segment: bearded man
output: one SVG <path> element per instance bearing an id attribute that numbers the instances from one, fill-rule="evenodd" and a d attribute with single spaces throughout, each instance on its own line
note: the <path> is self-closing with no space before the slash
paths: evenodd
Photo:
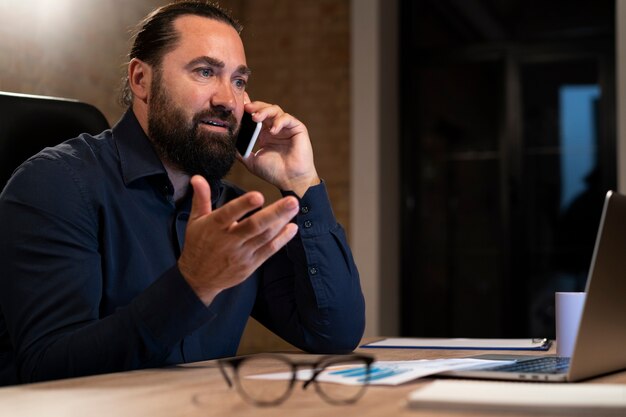
<path id="1" fill-rule="evenodd" d="M 343 230 L 334 217 L 324 185 L 316 172 L 311 144 L 305 125 L 276 105 L 250 99 L 245 90 L 250 75 L 237 23 L 218 7 L 201 1 L 182 1 L 159 8 L 142 21 L 131 51 L 123 99 L 129 109 L 113 128 L 95 136 L 84 134 L 36 154 L 18 168 L 0 196 L 0 261 L 3 271 L 0 277 L 0 385 L 4 385 L 177 364 L 235 355 L 249 315 L 286 340 L 306 352 L 343 353 L 355 349 L 364 330 L 364 303 L 357 272 Z M 237 160 L 255 175 L 279 188 L 285 197 L 265 207 L 262 193 L 244 191 L 222 180 Z M 235 139 L 244 111 L 262 125 L 257 151 L 244 159 L 236 152 Z"/>

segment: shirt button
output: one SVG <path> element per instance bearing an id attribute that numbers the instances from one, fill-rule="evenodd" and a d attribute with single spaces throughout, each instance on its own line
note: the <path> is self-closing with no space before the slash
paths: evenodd
<path id="1" fill-rule="evenodd" d="M 308 220 L 306 220 L 303 224 L 305 228 L 310 228 L 312 226 L 312 222 Z"/>
<path id="2" fill-rule="evenodd" d="M 302 206 L 300 210 L 301 214 L 306 214 L 310 211 L 309 210 L 308 206 Z"/>
<path id="3" fill-rule="evenodd" d="M 310 266 L 309 271 L 311 275 L 316 275 L 318 271 L 319 270 L 315 267 L 311 267 Z"/>

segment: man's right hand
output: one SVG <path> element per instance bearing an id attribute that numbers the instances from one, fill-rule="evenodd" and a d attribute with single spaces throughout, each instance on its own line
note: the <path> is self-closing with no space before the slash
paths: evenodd
<path id="1" fill-rule="evenodd" d="M 298 200 L 294 197 L 285 197 L 240 221 L 245 214 L 262 206 L 265 201 L 261 193 L 249 192 L 217 209 L 212 211 L 210 186 L 204 178 L 197 175 L 191 178 L 194 194 L 191 212 L 187 227 L 184 247 L 178 262 L 178 266 L 183 276 L 205 305 L 209 305 L 222 290 L 232 287 L 242 282 L 249 276 L 266 260 L 293 238 L 297 232 L 297 225 L 289 222 L 298 212 Z"/>

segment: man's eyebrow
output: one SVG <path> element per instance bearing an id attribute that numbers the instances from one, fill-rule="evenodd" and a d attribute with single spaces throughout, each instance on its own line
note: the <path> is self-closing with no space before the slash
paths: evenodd
<path id="1" fill-rule="evenodd" d="M 237 69 L 236 72 L 249 77 L 250 76 L 252 72 L 250 68 L 244 65 L 240 65 Z"/>
<path id="2" fill-rule="evenodd" d="M 214 67 L 221 68 L 220 69 L 225 67 L 225 63 L 219 59 L 207 56 L 203 56 L 196 58 L 189 62 L 186 67 L 190 68 L 199 65 L 209 65 Z M 251 72 L 250 68 L 244 65 L 239 65 L 235 71 L 236 72 L 242 75 L 250 76 Z"/>

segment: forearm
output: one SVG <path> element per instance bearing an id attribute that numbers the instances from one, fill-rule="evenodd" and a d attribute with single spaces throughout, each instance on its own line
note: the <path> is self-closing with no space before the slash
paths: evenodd
<path id="1" fill-rule="evenodd" d="M 173 348 L 187 335 L 203 324 L 209 322 L 214 316 L 199 300 L 181 277 L 177 269 L 173 268 L 160 277 L 126 306 L 105 317 L 100 317 L 98 310 L 98 296 L 90 282 L 84 282 L 81 292 L 51 274 L 47 279 L 52 285 L 39 286 L 28 294 L 23 291 L 11 291 L 13 301 L 3 300 L 3 309 L 8 322 L 10 332 L 15 340 L 16 364 L 19 371 L 20 382 L 29 382 L 138 369 L 164 365 Z M 72 291 L 64 296 L 54 296 L 60 286 Z M 28 303 L 28 296 L 39 302 Z M 30 279 L 20 276 L 23 282 Z"/>
<path id="2" fill-rule="evenodd" d="M 362 337 L 364 326 L 364 303 L 360 285 L 358 272 L 342 229 L 336 222 L 328 201 L 324 184 L 310 190 L 301 201 L 302 212 L 295 219 L 299 226 L 299 235 L 289 243 L 283 252 L 269 261 L 263 269 L 262 287 L 259 293 L 260 299 L 254 313 L 273 330 L 291 343 L 307 351 L 331 353 L 351 351 L 356 347 Z"/>

